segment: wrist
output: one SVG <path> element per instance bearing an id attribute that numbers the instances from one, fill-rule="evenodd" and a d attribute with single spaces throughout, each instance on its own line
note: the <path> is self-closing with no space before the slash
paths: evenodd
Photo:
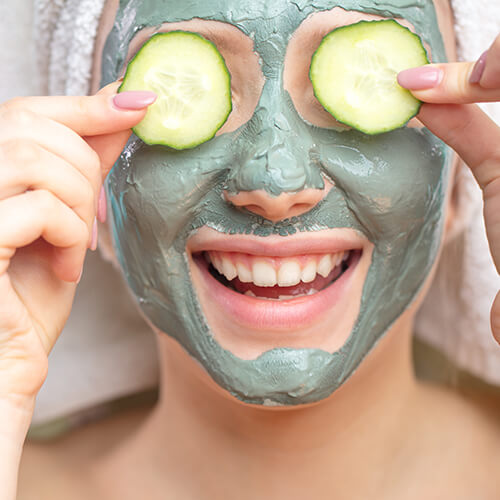
<path id="1" fill-rule="evenodd" d="M 13 447 L 19 445 L 22 447 L 32 419 L 35 403 L 35 397 L 21 396 L 10 396 L 7 398 L 0 398 L 0 438 L 4 445 L 11 443 Z"/>
<path id="2" fill-rule="evenodd" d="M 0 398 L 0 498 L 3 500 L 14 500 L 17 496 L 17 481 L 20 462 L 24 443 L 34 409 L 35 397 L 16 396 L 8 395 L 10 396 Z"/>

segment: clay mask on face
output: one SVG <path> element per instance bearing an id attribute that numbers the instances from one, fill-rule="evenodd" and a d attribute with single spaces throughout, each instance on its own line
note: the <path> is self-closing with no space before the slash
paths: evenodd
<path id="1" fill-rule="evenodd" d="M 314 402 L 327 397 L 349 377 L 373 346 L 416 297 L 434 262 L 441 240 L 446 189 L 452 157 L 446 146 L 426 130 L 406 128 L 371 138 L 355 131 L 337 132 L 312 126 L 301 120 L 283 86 L 282 71 L 288 40 L 308 15 L 335 7 L 408 19 L 432 49 L 434 61 L 446 60 L 432 0 L 347 0 L 336 2 L 324 0 L 247 0 L 194 0 L 183 2 L 148 0 L 121 0 L 114 27 L 103 51 L 103 85 L 119 76 L 132 38 L 143 27 L 197 18 L 220 21 L 234 25 L 254 40 L 266 81 L 259 104 L 251 120 L 235 132 L 224 134 L 193 150 L 178 152 L 159 146 L 149 147 L 133 136 L 109 176 L 107 186 L 111 207 L 113 236 L 116 252 L 127 280 L 145 316 L 160 330 L 174 337 L 205 369 L 220 386 L 247 403 L 292 405 Z M 206 320 L 190 277 L 186 243 L 189 237 L 204 225 L 226 234 L 253 234 L 261 238 L 334 228 L 350 228 L 358 231 L 374 244 L 372 261 L 364 284 L 359 314 L 349 337 L 341 349 L 333 353 L 318 349 L 275 348 L 254 359 L 242 360 L 218 344 Z M 223 189 L 233 192 L 263 189 L 272 195 L 324 186 L 323 175 L 335 184 L 322 203 L 300 217 L 273 223 L 234 207 L 222 197 Z"/>

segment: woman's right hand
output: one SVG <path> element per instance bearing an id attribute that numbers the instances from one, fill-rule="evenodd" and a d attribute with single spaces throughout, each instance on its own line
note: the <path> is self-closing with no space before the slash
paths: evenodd
<path id="1" fill-rule="evenodd" d="M 130 129 L 144 117 L 147 106 L 156 99 L 153 93 L 125 93 L 114 99 L 119 83 L 113 83 L 92 97 L 39 97 L 17 98 L 0 105 L 0 403 L 21 406 L 34 399 L 46 376 L 48 355 L 69 316 L 77 283 L 81 274 L 86 250 L 96 244 L 95 220 L 102 183 L 130 136 Z"/>
<path id="2" fill-rule="evenodd" d="M 492 257 L 498 272 L 500 273 L 500 126 L 492 120 L 477 106 L 471 103 L 482 102 L 500 102 L 500 34 L 476 63 L 467 62 L 442 64 L 432 64 L 407 70 L 398 74 L 399 84 L 410 90 L 414 96 L 425 102 L 420 111 L 418 117 L 427 128 L 454 149 L 470 168 L 483 193 L 485 227 Z M 490 321 L 494 337 L 500 345 L 500 290 L 491 309 Z"/>

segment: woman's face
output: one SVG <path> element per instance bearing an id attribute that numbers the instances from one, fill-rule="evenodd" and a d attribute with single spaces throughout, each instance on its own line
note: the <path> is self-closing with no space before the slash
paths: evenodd
<path id="1" fill-rule="evenodd" d="M 338 131 L 313 96 L 308 74 L 310 58 L 323 37 L 336 26 L 375 16 L 404 18 L 430 47 L 434 61 L 446 59 L 434 3 L 429 0 L 345 1 L 237 0 L 190 1 L 122 0 L 119 6 L 107 5 L 115 24 L 102 50 L 102 85 L 121 76 L 127 60 L 153 32 L 180 29 L 198 32 L 215 43 L 224 57 L 232 76 L 233 111 L 228 122 L 214 139 L 190 151 L 176 151 L 160 146 L 148 146 L 133 135 L 107 181 L 114 246 L 119 262 L 145 316 L 159 330 L 173 337 L 199 362 L 220 386 L 247 403 L 296 405 L 326 398 L 350 376 L 377 341 L 413 302 L 432 269 L 441 241 L 451 154 L 443 144 L 425 129 L 409 127 L 377 136 L 367 136 L 352 130 Z"/>

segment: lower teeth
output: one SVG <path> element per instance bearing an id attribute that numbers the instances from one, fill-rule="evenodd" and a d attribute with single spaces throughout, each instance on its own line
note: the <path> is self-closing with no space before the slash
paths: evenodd
<path id="1" fill-rule="evenodd" d="M 287 300 L 299 298 L 301 297 L 313 295 L 319 292 L 320 291 L 313 288 L 311 288 L 307 293 L 298 295 L 281 295 L 277 298 L 262 297 L 262 296 L 258 297 L 253 291 L 249 290 L 247 290 L 244 294 L 245 296 L 257 298 L 265 300 L 271 300 L 275 301 L 278 300 Z"/>
<path id="2" fill-rule="evenodd" d="M 208 254 L 205 254 L 205 258 L 209 266 L 209 270 L 213 277 L 219 281 L 223 285 L 229 288 L 235 292 L 250 297 L 257 298 L 263 300 L 281 301 L 294 299 L 313 295 L 326 288 L 336 281 L 348 268 L 348 258 L 351 254 L 351 252 L 347 252 L 343 260 L 339 271 L 332 281 L 319 290 L 315 288 L 310 288 L 304 293 L 292 295 L 288 294 L 282 294 L 273 297 L 269 297 L 257 295 L 251 290 L 247 290 L 244 292 L 237 289 L 232 282 L 227 280 L 225 276 L 220 274 L 215 268 L 208 257 Z"/>

